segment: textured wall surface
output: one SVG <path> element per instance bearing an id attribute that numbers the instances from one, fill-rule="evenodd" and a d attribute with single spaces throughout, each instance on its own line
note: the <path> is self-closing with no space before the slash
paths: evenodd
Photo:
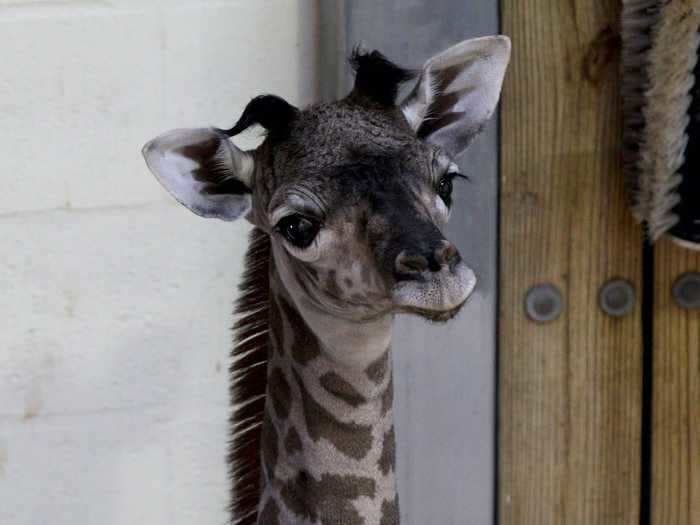
<path id="1" fill-rule="evenodd" d="M 224 463 L 227 409 L 226 361 L 230 345 L 231 308 L 248 226 L 201 220 L 175 204 L 148 173 L 139 153 L 142 143 L 173 126 L 230 125 L 251 97 L 262 92 L 277 93 L 300 105 L 316 99 L 315 14 L 310 1 L 118 0 L 0 0 L 0 182 L 0 513 L 0 524 L 223 524 L 226 518 L 227 483 Z M 257 140 L 255 131 L 244 138 L 244 147 Z"/>

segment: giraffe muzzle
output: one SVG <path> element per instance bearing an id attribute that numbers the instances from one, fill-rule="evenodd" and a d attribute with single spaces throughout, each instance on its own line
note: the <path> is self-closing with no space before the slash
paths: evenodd
<path id="1" fill-rule="evenodd" d="M 392 297 L 395 307 L 400 311 L 418 314 L 433 320 L 449 320 L 461 309 L 475 288 L 476 280 L 474 272 L 465 264 L 456 248 L 446 240 L 442 240 L 436 247 L 423 253 L 412 253 L 406 250 L 400 252 L 395 261 L 394 275 L 396 282 L 392 291 Z"/>

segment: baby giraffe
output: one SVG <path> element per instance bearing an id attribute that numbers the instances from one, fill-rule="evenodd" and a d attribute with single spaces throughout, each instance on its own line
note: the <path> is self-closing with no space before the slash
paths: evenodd
<path id="1" fill-rule="evenodd" d="M 355 52 L 351 61 L 356 73 L 354 88 L 343 100 L 299 110 L 278 97 L 266 95 L 253 99 L 230 131 L 210 128 L 171 130 L 148 143 L 143 151 L 150 170 L 174 198 L 198 215 L 231 221 L 244 216 L 253 226 L 237 308 L 236 340 L 231 367 L 232 435 L 229 458 L 232 480 L 231 524 L 290 525 L 397 525 L 400 521 L 396 484 L 391 345 L 392 320 L 396 313 L 414 313 L 433 321 L 447 321 L 456 315 L 476 285 L 475 275 L 442 232 L 451 212 L 453 183 L 462 176 L 454 162 L 495 111 L 510 53 L 510 41 L 505 37 L 488 37 L 464 41 L 430 59 L 416 75 L 393 64 L 377 52 Z M 256 150 L 241 151 L 230 139 L 255 124 L 267 129 L 264 142 Z M 417 76 L 415 86 L 401 103 L 395 102 L 400 85 Z"/>

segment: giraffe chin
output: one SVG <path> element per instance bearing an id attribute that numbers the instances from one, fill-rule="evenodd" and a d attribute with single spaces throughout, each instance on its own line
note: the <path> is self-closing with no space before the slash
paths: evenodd
<path id="1" fill-rule="evenodd" d="M 461 311 L 462 307 L 466 304 L 467 300 L 466 299 L 461 304 L 449 310 L 445 310 L 441 311 L 437 310 L 430 310 L 412 307 L 398 307 L 396 312 L 408 314 L 417 315 L 429 321 L 437 323 L 444 323 L 449 321 L 455 317 Z"/>
<path id="2" fill-rule="evenodd" d="M 392 293 L 394 308 L 397 313 L 406 313 L 418 315 L 433 322 L 446 322 L 455 317 L 466 303 L 473 291 L 477 281 L 473 271 L 461 262 L 452 270 L 445 268 L 439 272 L 432 272 L 425 277 L 397 283 L 394 287 Z"/>

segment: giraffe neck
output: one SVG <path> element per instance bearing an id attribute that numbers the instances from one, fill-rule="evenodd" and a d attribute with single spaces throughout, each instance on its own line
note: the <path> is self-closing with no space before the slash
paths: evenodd
<path id="1" fill-rule="evenodd" d="M 344 363 L 336 359 L 338 348 L 329 348 L 333 341 L 320 341 L 295 307 L 284 288 L 273 286 L 271 290 L 270 321 L 270 353 L 268 365 L 268 386 L 262 440 L 262 485 L 257 524 L 274 525 L 398 525 L 399 517 L 395 475 L 395 444 L 392 407 L 393 389 L 391 357 L 387 337 L 383 352 L 364 363 L 356 359 Z"/>

